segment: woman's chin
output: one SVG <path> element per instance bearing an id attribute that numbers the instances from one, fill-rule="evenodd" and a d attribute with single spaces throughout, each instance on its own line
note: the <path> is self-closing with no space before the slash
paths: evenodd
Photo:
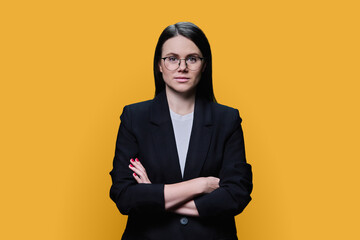
<path id="1" fill-rule="evenodd" d="M 182 94 L 190 94 L 196 92 L 194 91 L 195 87 L 189 86 L 185 84 L 181 85 L 180 85 L 168 87 L 169 89 L 170 90 L 177 93 Z"/>

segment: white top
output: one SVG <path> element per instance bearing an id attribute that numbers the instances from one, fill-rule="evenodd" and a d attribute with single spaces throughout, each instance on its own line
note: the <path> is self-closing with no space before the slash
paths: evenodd
<path id="1" fill-rule="evenodd" d="M 174 112 L 169 108 L 172 122 L 173 126 L 176 143 L 179 160 L 182 176 L 184 175 L 184 171 L 187 153 L 190 139 L 193 122 L 193 112 L 190 113 L 185 115 L 180 115 Z"/>

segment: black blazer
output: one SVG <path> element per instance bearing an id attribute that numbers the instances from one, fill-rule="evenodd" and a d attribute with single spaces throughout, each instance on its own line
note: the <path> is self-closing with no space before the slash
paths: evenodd
<path id="1" fill-rule="evenodd" d="M 122 214 L 129 215 L 127 225 L 122 239 L 146 240 L 193 239 L 199 240 L 222 239 L 237 239 L 234 216 L 242 212 L 251 199 L 250 194 L 252 190 L 252 176 L 251 165 L 246 164 L 242 128 L 238 110 L 197 97 L 195 103 L 193 124 L 183 177 L 181 173 L 175 139 L 165 90 L 152 100 L 124 106 L 117 138 L 115 155 L 111 172 L 112 182 L 110 196 Z M 187 217 L 164 211 L 164 185 L 207 176 L 220 177 L 220 187 L 211 193 L 197 197 L 194 202 L 201 217 Z M 139 158 L 139 159 L 147 171 L 148 176 L 152 184 L 138 184 L 132 176 L 132 171 L 128 168 L 130 158 Z"/>

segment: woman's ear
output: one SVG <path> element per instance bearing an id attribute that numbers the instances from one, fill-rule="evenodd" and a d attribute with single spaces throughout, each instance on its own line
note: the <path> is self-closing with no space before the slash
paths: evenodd
<path id="1" fill-rule="evenodd" d="M 159 61 L 158 68 L 159 66 L 159 71 L 162 72 L 163 72 L 162 69 L 161 63 Z"/>

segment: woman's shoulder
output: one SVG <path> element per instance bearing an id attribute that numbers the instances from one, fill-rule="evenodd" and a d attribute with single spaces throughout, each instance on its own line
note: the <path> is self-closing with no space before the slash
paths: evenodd
<path id="1" fill-rule="evenodd" d="M 239 110 L 235 108 L 225 105 L 218 103 L 213 102 L 211 105 L 212 105 L 212 109 L 213 115 L 214 118 L 221 121 L 221 122 L 236 121 L 241 120 L 239 112 Z"/>
<path id="2" fill-rule="evenodd" d="M 237 109 L 233 107 L 229 106 L 214 102 L 212 102 L 212 107 L 213 111 L 215 111 L 217 113 L 224 114 L 228 114 L 232 115 L 237 114 L 239 113 L 238 109 Z"/>
<path id="3" fill-rule="evenodd" d="M 132 114 L 141 115 L 149 112 L 150 107 L 152 102 L 153 102 L 153 99 L 149 100 L 147 100 L 139 102 L 129 104 L 125 105 L 123 109 L 123 113 L 125 113 L 130 112 L 132 116 Z"/>
<path id="4" fill-rule="evenodd" d="M 147 100 L 139 102 L 129 104 L 124 107 L 126 108 L 139 111 L 148 109 L 151 104 L 153 101 L 153 99 L 149 100 Z"/>
<path id="5" fill-rule="evenodd" d="M 237 111 L 237 109 L 230 106 L 224 105 L 216 102 L 212 102 L 212 106 L 214 110 L 215 109 L 217 111 L 228 112 L 232 112 Z"/>

